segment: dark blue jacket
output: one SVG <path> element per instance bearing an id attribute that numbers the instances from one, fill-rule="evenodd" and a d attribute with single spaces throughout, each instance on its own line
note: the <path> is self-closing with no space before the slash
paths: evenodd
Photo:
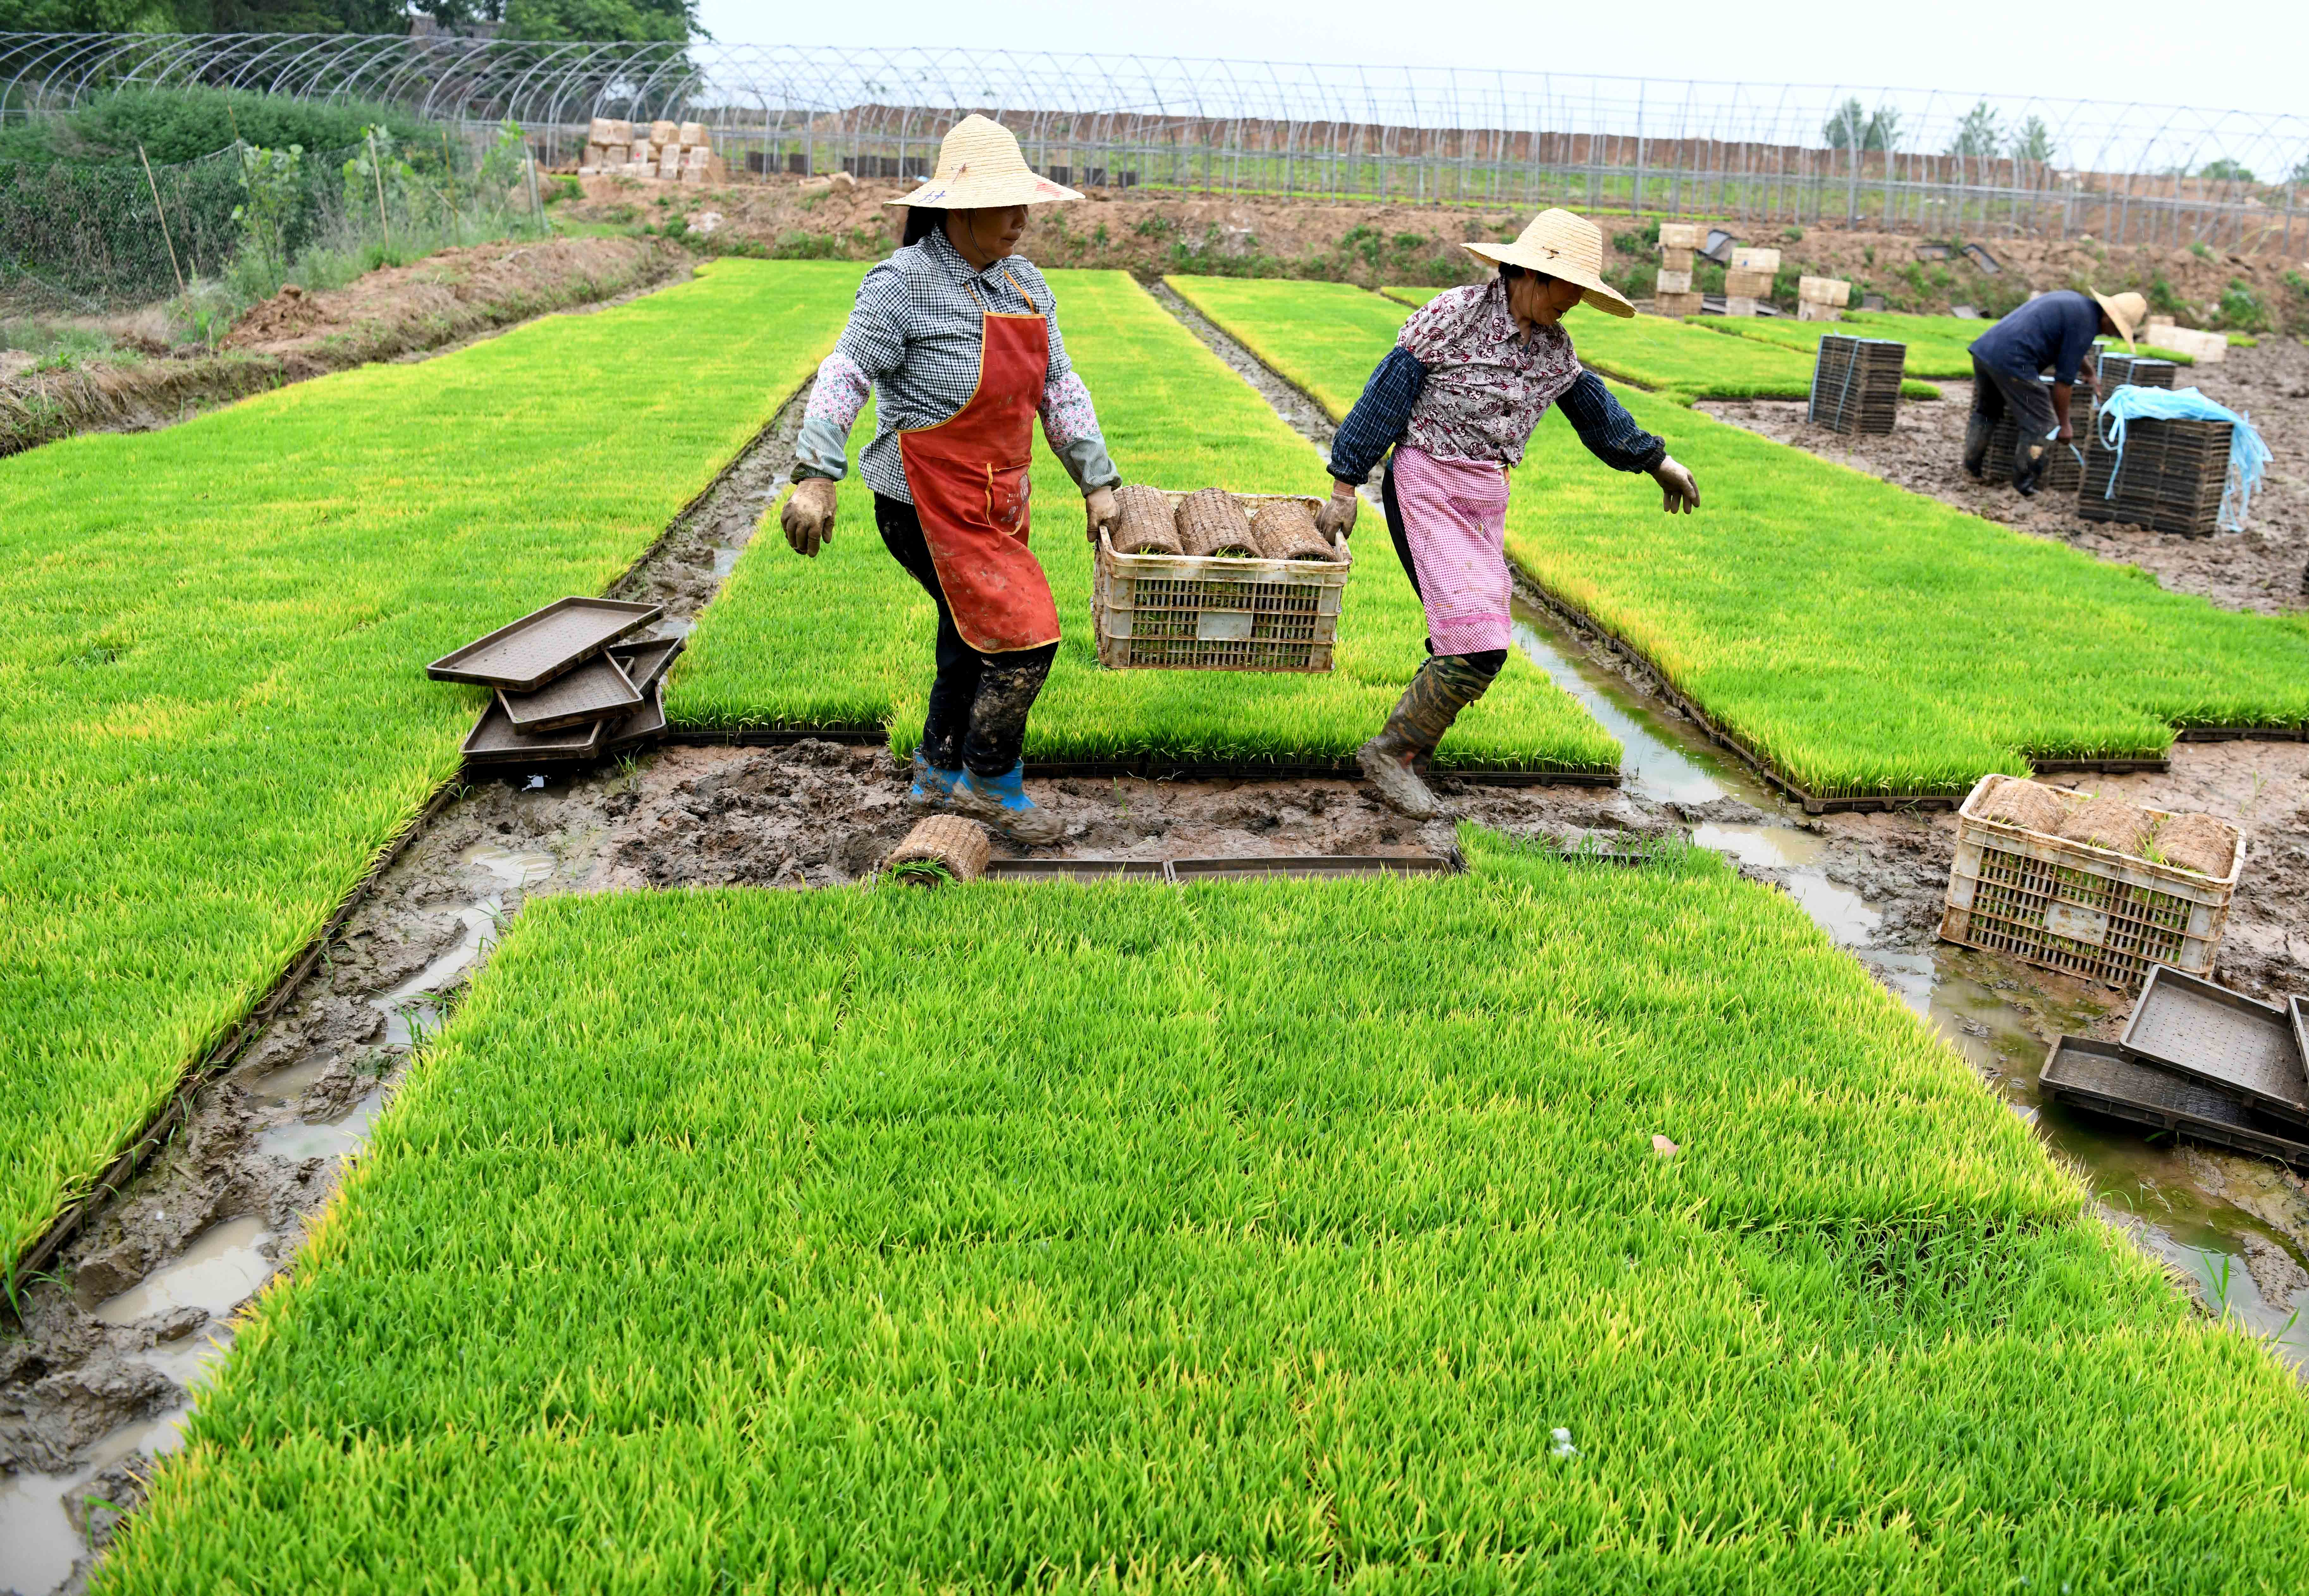
<path id="1" fill-rule="evenodd" d="M 1334 478 L 1354 482 L 1363 481 L 1376 463 L 1401 438 L 1428 376 L 1425 365 L 1400 347 L 1392 349 L 1373 371 L 1361 397 L 1334 438 L 1329 470 Z M 1664 440 L 1644 430 L 1593 372 L 1584 370 L 1556 404 L 1592 453 L 1617 471 L 1650 471 L 1666 453 Z"/>
<path id="2" fill-rule="evenodd" d="M 2099 329 L 2100 309 L 2088 295 L 2073 291 L 2057 291 L 2028 301 L 1996 322 L 1968 347 L 1974 358 L 2007 374 L 2034 377 L 2049 369 L 2057 383 L 2072 385 Z"/>

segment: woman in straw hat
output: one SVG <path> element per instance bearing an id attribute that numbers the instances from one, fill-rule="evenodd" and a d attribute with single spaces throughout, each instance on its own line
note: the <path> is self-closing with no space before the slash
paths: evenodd
<path id="1" fill-rule="evenodd" d="M 1429 656 L 1379 733 L 1358 751 L 1361 768 L 1389 806 L 1416 820 L 1434 817 L 1440 806 L 1411 766 L 1432 752 L 1460 711 L 1481 697 L 1508 659 L 1512 585 L 1502 547 L 1509 470 L 1520 461 L 1532 431 L 1551 404 L 1559 404 L 1589 451 L 1615 470 L 1648 473 L 1663 489 L 1665 510 L 1689 512 L 1699 504 L 1695 481 L 1578 360 L 1561 318 L 1581 301 L 1612 315 L 1632 317 L 1633 308 L 1601 279 L 1603 235 L 1595 224 L 1561 209 L 1542 212 L 1512 244 L 1463 246 L 1498 268 L 1491 281 L 1443 292 L 1408 319 L 1335 438 L 1329 466 L 1336 488 L 1317 520 L 1326 533 L 1353 527 L 1360 486 L 1390 447 L 1381 499 L 1395 548 L 1426 611 Z"/>
<path id="2" fill-rule="evenodd" d="M 1995 425 L 2010 415 L 2016 424 L 2012 481 L 2022 497 L 2034 496 L 2056 444 L 2072 446 L 2070 400 L 2080 369 L 2091 380 L 2090 355 L 2096 336 L 2123 336 L 2129 348 L 2148 308 L 2144 297 L 2132 291 L 2110 297 L 2064 290 L 2039 295 L 2001 318 L 1968 346 L 1975 366 L 1974 398 L 1960 462 L 1970 476 L 1981 478 Z M 2048 393 L 2039 375 L 2049 371 L 2054 378 Z"/>
<path id="3" fill-rule="evenodd" d="M 974 114 L 947 133 L 932 178 L 895 204 L 908 207 L 903 246 L 865 276 L 843 334 L 820 368 L 798 442 L 795 488 L 781 517 L 791 547 L 810 558 L 830 539 L 849 433 L 870 389 L 878 397 L 878 430 L 859 457 L 885 545 L 937 604 L 937 669 L 909 802 L 919 809 L 954 808 L 1032 845 L 1057 841 L 1064 826 L 1025 793 L 1022 758 L 1027 716 L 1055 657 L 1060 628 L 1048 580 L 1028 545 L 1032 423 L 1038 412 L 1051 447 L 1085 492 L 1089 537 L 1113 522 L 1119 474 L 1108 456 L 1089 395 L 1066 357 L 1051 291 L 1038 270 L 1015 253 L 1030 206 L 1083 197 L 1033 172 L 1007 128 Z"/>

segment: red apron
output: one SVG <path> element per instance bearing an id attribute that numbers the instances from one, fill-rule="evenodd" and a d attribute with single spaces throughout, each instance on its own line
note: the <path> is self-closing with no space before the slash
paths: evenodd
<path id="1" fill-rule="evenodd" d="M 1046 575 L 1028 547 L 1032 425 L 1042 398 L 1048 368 L 1048 329 L 1042 315 L 982 314 L 982 352 L 979 380 L 971 399 L 953 417 L 935 426 L 899 431 L 902 464 L 928 548 L 957 631 L 970 646 L 984 654 L 1016 652 L 1057 642 L 1061 630 Z"/>

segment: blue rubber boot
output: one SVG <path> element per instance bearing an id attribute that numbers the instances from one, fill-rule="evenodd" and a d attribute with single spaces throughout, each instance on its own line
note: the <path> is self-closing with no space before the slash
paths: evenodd
<path id="1" fill-rule="evenodd" d="M 1023 761 L 999 776 L 985 776 L 966 769 L 953 787 L 953 808 L 990 823 L 1011 839 L 1031 846 L 1047 846 L 1063 838 L 1066 825 L 1059 817 L 1037 806 L 1023 789 Z"/>
<path id="2" fill-rule="evenodd" d="M 905 800 L 908 808 L 917 811 L 927 812 L 947 808 L 951 802 L 956 786 L 964 773 L 958 770 L 947 770 L 931 765 L 918 748 L 912 759 L 912 785 Z"/>

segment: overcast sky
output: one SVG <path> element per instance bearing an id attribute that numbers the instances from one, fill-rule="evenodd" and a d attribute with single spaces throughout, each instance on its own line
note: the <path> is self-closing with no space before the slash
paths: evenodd
<path id="1" fill-rule="evenodd" d="M 1361 64 L 1389 63 L 1771 83 L 1845 83 L 2309 113 L 2309 6 L 2301 0 L 2236 0 L 2185 5 L 2114 0 L 2088 5 L 1892 0 L 1860 4 L 1749 6 L 1723 0 L 1612 0 L 1612 4 L 1534 4 L 1526 0 L 1143 0 L 1138 4 L 1081 4 L 1079 0 L 1002 0 L 964 7 L 946 0 L 877 0 L 873 4 L 797 6 L 789 0 L 702 0 L 704 23 L 727 43 L 983 47 Z"/>

